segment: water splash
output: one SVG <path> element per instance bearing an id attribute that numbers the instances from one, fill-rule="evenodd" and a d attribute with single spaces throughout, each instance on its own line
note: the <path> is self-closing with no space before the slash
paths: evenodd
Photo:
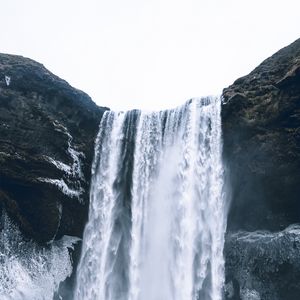
<path id="1" fill-rule="evenodd" d="M 65 236 L 61 240 L 53 242 L 48 247 L 42 247 L 31 241 L 25 240 L 17 228 L 9 219 L 4 212 L 0 222 L 2 226 L 0 234 L 0 299 L 7 300 L 51 300 L 59 285 L 63 281 L 72 273 L 72 264 L 69 253 L 68 248 L 72 248 L 74 243 L 79 239 Z"/>
<path id="2" fill-rule="evenodd" d="M 95 149 L 95 157 L 92 169 L 89 221 L 85 229 L 81 261 L 78 268 L 75 299 L 124 300 L 186 300 L 190 299 L 217 300 L 222 299 L 222 288 L 224 280 L 224 270 L 223 252 L 225 225 L 225 211 L 223 191 L 223 167 L 221 157 L 222 146 L 221 137 L 220 101 L 215 97 L 189 100 L 184 106 L 172 110 L 148 113 L 137 111 L 130 111 L 125 113 L 106 112 L 101 122 Z"/>

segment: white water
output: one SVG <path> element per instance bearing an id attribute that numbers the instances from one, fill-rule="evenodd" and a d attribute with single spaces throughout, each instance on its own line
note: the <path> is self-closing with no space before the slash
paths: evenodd
<path id="1" fill-rule="evenodd" d="M 47 247 L 41 247 L 32 241 L 26 240 L 24 238 L 16 226 L 12 224 L 5 213 L 0 217 L 0 225 L 1 229 L 0 236 L 0 300 L 52 300 L 55 292 L 57 292 L 60 282 L 64 281 L 67 277 L 71 275 L 72 269 L 72 263 L 68 249 L 73 247 L 73 243 L 78 242 L 77 238 L 64 236 L 61 240 L 53 242 Z"/>
<path id="2" fill-rule="evenodd" d="M 89 220 L 84 233 L 82 256 L 78 269 L 75 300 L 221 300 L 224 278 L 223 246 L 226 219 L 223 191 L 223 176 L 220 109 L 220 100 L 212 98 L 195 99 L 176 109 L 160 112 L 147 113 L 132 111 L 124 113 L 106 112 L 101 122 L 95 149 L 95 156 L 92 169 Z"/>

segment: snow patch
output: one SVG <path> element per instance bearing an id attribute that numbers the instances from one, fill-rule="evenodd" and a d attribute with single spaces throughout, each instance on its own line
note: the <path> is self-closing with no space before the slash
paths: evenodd
<path id="1" fill-rule="evenodd" d="M 81 165 L 80 156 L 84 155 L 83 154 L 82 152 L 79 152 L 75 150 L 75 149 L 71 147 L 71 142 L 69 142 L 68 151 L 73 161 L 72 168 L 71 168 L 73 177 L 74 176 L 78 176 L 81 179 L 83 179 L 83 174 L 81 169 Z"/>
<path id="2" fill-rule="evenodd" d="M 11 81 L 11 77 L 10 77 L 6 75 L 5 76 L 5 81 L 7 86 L 9 86 Z"/>
<path id="3" fill-rule="evenodd" d="M 52 122 L 56 131 L 64 133 L 67 136 L 68 140 L 68 147 L 67 151 L 71 157 L 73 162 L 72 166 L 67 166 L 71 168 L 71 173 L 73 176 L 77 176 L 81 179 L 82 179 L 84 178 L 82 173 L 81 166 L 81 162 L 80 157 L 85 157 L 84 153 L 76 150 L 72 146 L 73 137 L 72 136 L 68 131 L 66 127 L 61 124 L 56 120 Z"/>
<path id="4" fill-rule="evenodd" d="M 64 193 L 66 195 L 72 197 L 79 198 L 83 191 L 82 187 L 78 190 L 76 190 L 69 188 L 65 181 L 62 179 L 58 179 L 42 178 L 38 178 L 38 181 L 52 184 L 58 187 L 58 189 Z"/>
<path id="5" fill-rule="evenodd" d="M 77 198 L 81 204 L 83 200 L 80 197 L 84 190 L 81 185 L 81 181 L 84 181 L 84 177 L 82 171 L 81 162 L 81 158 L 85 157 L 84 153 L 76 150 L 72 145 L 73 138 L 69 132 L 66 127 L 61 124 L 56 120 L 52 122 L 55 130 L 62 133 L 66 135 L 68 141 L 68 145 L 67 152 L 72 160 L 72 164 L 70 165 L 58 160 L 56 160 L 49 156 L 44 156 L 44 159 L 55 166 L 58 169 L 64 172 L 63 178 L 59 179 L 43 178 L 38 178 L 39 181 L 49 183 L 55 185 L 61 191 L 66 195 L 72 197 Z M 69 187 L 65 180 L 67 180 L 72 183 L 71 185 L 77 188 L 73 188 Z"/>
<path id="6" fill-rule="evenodd" d="M 43 156 L 45 160 L 46 160 L 52 164 L 58 169 L 64 172 L 69 175 L 73 174 L 72 173 L 72 167 L 60 161 L 56 160 L 55 160 L 52 158 L 48 156 Z"/>

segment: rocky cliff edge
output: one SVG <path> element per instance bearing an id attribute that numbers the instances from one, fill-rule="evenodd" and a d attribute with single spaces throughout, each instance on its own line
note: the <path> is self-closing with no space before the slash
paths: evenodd
<path id="1" fill-rule="evenodd" d="M 90 176 L 90 169 L 94 148 L 94 141 L 102 114 L 107 109 L 99 107 L 84 93 L 72 87 L 68 83 L 49 72 L 44 66 L 30 59 L 13 55 L 0 54 L 0 209 L 4 208 L 12 219 L 17 222 L 23 232 L 28 236 L 40 242 L 46 242 L 64 235 L 70 235 L 81 236 L 88 213 L 88 199 Z"/>

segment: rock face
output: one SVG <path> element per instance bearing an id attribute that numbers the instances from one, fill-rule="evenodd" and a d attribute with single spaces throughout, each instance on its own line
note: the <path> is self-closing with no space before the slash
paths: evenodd
<path id="1" fill-rule="evenodd" d="M 66 82 L 51 73 L 40 64 L 29 59 L 18 56 L 0 54 L 0 209 L 4 208 L 12 219 L 19 224 L 22 231 L 28 236 L 40 242 L 46 242 L 66 234 L 71 235 L 81 236 L 88 212 L 88 198 L 91 162 L 93 157 L 94 141 L 101 117 L 106 108 L 100 108 L 84 93 L 73 88 Z"/>
<path id="2" fill-rule="evenodd" d="M 266 300 L 287 299 L 299 299 L 300 292 L 299 273 L 300 267 L 299 230 L 284 229 L 296 223 L 300 223 L 300 203 L 299 199 L 300 191 L 300 39 L 289 46 L 281 50 L 266 60 L 248 75 L 237 80 L 229 87 L 223 90 L 223 105 L 222 110 L 224 149 L 224 157 L 230 173 L 232 201 L 228 218 L 227 242 L 225 247 L 227 280 L 236 290 L 240 290 L 240 294 L 227 299 L 262 299 Z M 260 230 L 271 231 L 263 234 Z M 242 231 L 242 238 L 237 232 Z M 269 239 L 270 234 L 274 237 Z"/>
<path id="3" fill-rule="evenodd" d="M 294 300 L 299 299 L 300 257 L 300 224 L 288 226 L 285 230 L 278 232 L 270 232 L 262 231 L 246 232 L 228 233 L 225 246 L 226 260 L 226 271 L 227 283 L 226 287 L 227 293 L 227 299 L 258 300 Z"/>
<path id="4" fill-rule="evenodd" d="M 237 80 L 223 92 L 222 119 L 223 123 L 224 159 L 228 167 L 231 186 L 231 199 L 225 248 L 226 270 L 226 299 L 257 300 L 298 300 L 300 293 L 300 224 L 300 175 L 300 39 L 266 60 L 248 75 Z M 29 59 L 17 56 L 0 54 L 0 205 L 19 226 L 24 234 L 42 243 L 67 235 L 81 236 L 87 219 L 91 163 L 94 151 L 94 142 L 100 120 L 106 108 L 97 107 L 87 95 L 73 88 L 64 81 L 52 74 L 40 64 Z"/>

